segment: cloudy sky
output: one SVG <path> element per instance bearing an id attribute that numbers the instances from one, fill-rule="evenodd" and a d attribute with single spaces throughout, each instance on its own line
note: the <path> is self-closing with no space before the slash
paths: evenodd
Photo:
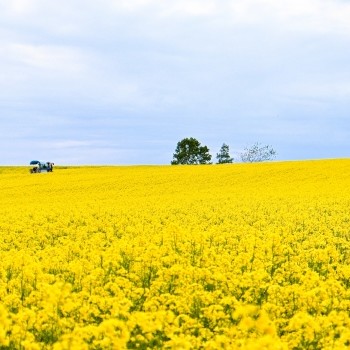
<path id="1" fill-rule="evenodd" d="M 272 145 L 278 153 L 277 160 L 289 160 L 350 157 L 350 1 L 342 0 L 62 0 L 0 0 L 0 165 L 26 165 L 32 158 L 61 164 L 169 164 L 178 141 L 185 137 L 195 137 L 215 155 L 224 142 L 230 146 L 231 155 L 237 158 L 243 148 L 256 142 Z"/>

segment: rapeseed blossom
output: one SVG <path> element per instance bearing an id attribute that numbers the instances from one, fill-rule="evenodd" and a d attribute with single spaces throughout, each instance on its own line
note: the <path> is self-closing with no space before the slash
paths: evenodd
<path id="1" fill-rule="evenodd" d="M 83 167 L 57 168 L 54 173 L 29 175 L 28 169 L 19 167 L 0 167 L 0 349 L 6 349 L 153 349 L 347 349 L 350 345 L 350 213 L 350 160 L 326 160 L 320 161 L 286 162 L 197 166 Z"/>

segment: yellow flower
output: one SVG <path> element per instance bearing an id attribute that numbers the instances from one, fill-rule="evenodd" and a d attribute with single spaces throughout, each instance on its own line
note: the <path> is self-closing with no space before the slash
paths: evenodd
<path id="1" fill-rule="evenodd" d="M 0 168 L 0 209 L 0 347 L 64 350 L 140 348 L 186 349 L 281 349 L 304 348 L 343 349 L 350 345 L 350 271 L 349 214 L 350 160 L 335 160 L 249 164 L 233 164 L 228 166 L 86 167 L 57 168 L 51 175 L 33 176 L 24 167 Z"/>

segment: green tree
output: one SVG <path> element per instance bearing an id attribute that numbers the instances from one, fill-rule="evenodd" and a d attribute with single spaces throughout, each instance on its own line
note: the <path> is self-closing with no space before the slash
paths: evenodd
<path id="1" fill-rule="evenodd" d="M 223 144 L 219 152 L 220 153 L 217 153 L 216 157 L 218 161 L 217 164 L 233 163 L 233 158 L 230 156 L 229 151 L 229 147 L 227 144 L 223 143 Z"/>
<path id="2" fill-rule="evenodd" d="M 240 154 L 242 162 L 257 162 L 268 161 L 274 159 L 277 153 L 276 152 L 271 146 L 267 145 L 262 145 L 258 142 L 249 147 L 246 147 L 242 153 Z"/>
<path id="3" fill-rule="evenodd" d="M 177 143 L 177 146 L 173 155 L 173 159 L 171 162 L 172 165 L 185 164 L 211 164 L 210 162 L 212 157 L 209 153 L 209 150 L 207 146 L 201 146 L 200 142 L 196 139 L 191 137 L 192 138 L 185 138 Z"/>

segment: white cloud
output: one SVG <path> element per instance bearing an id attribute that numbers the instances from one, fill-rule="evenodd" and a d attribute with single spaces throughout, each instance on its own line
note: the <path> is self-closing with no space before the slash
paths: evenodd
<path id="1" fill-rule="evenodd" d="M 155 19 L 164 19 L 171 20 L 171 18 L 177 19 L 181 16 L 185 18 L 190 17 L 200 17 L 202 16 L 215 19 L 219 19 L 227 24 L 236 25 L 240 24 L 249 25 L 261 24 L 272 25 L 278 24 L 283 28 L 288 27 L 292 30 L 299 31 L 309 30 L 323 33 L 330 32 L 344 33 L 349 35 L 350 25 L 350 2 L 333 0 L 286 0 L 282 1 L 272 0 L 178 0 L 174 1 L 154 0 L 105 0 L 104 2 L 107 6 L 112 4 L 115 14 L 126 11 L 130 13 L 142 13 L 145 15 L 150 15 Z"/>
<path id="2" fill-rule="evenodd" d="M 37 68 L 46 70 L 63 71 L 71 73 L 83 71 L 85 67 L 84 56 L 80 50 L 73 48 L 63 46 L 45 45 L 38 45 L 14 43 L 8 46 L 8 54 L 12 62 L 15 62 Z"/>
<path id="3" fill-rule="evenodd" d="M 117 10 L 132 11 L 139 11 L 145 8 L 156 4 L 160 2 L 157 0 L 131 0 L 133 1 L 127 0 L 107 0 L 106 3 L 112 4 L 112 7 Z"/>
<path id="4" fill-rule="evenodd" d="M 60 149 L 68 149 L 72 148 L 89 147 L 94 146 L 92 142 L 87 141 L 73 140 L 64 140 L 60 141 L 56 141 L 51 143 L 47 143 L 47 147 L 49 148 Z"/>
<path id="5" fill-rule="evenodd" d="M 25 15 L 31 13 L 36 7 L 38 3 L 38 1 L 34 0 L 10 0 L 12 1 L 7 1 L 3 4 L 1 4 L 2 9 L 8 13 L 12 14 L 21 15 Z"/>
<path id="6" fill-rule="evenodd" d="M 59 155 L 82 152 L 87 155 L 100 144 L 89 144 L 82 140 L 104 140 L 113 147 L 114 134 L 118 133 L 128 140 L 137 139 L 147 149 L 150 140 L 190 132 L 205 139 L 207 133 L 219 146 L 224 132 L 229 143 L 231 134 L 242 142 L 252 140 L 263 131 L 259 119 L 268 126 L 272 115 L 281 114 L 280 130 L 284 124 L 289 131 L 281 135 L 291 136 L 299 130 L 285 122 L 286 117 L 300 116 L 301 120 L 307 118 L 328 118 L 334 106 L 342 116 L 347 114 L 350 91 L 349 59 L 350 35 L 350 1 L 332 0 L 102 0 L 98 2 L 90 0 L 59 1 L 29 0 L 0 0 L 0 91 L 1 125 L 4 126 L 4 118 L 9 121 L 5 129 L 8 143 L 12 139 L 19 144 L 31 130 L 32 125 L 41 126 L 51 134 L 50 143 L 44 144 Z M 34 119 L 39 113 L 46 120 L 48 115 L 58 116 L 49 122 Z M 272 130 L 268 137 L 282 134 Z M 22 148 L 30 149 L 27 142 Z"/>
<path id="7" fill-rule="evenodd" d="M 336 103 L 345 102 L 349 100 L 350 96 L 350 81 L 339 81 L 317 82 L 292 82 L 285 86 L 281 86 L 280 91 L 282 90 L 286 97 L 296 101 L 298 100 L 302 103 L 306 103 L 321 107 L 327 104 L 332 104 Z"/>
<path id="8" fill-rule="evenodd" d="M 163 7 L 161 11 L 161 16 L 169 17 L 170 16 L 190 16 L 194 17 L 201 16 L 211 17 L 216 15 L 220 7 L 219 3 L 217 1 L 207 0 L 177 0 Z"/>
<path id="9" fill-rule="evenodd" d="M 178 0 L 174 1 L 154 0 L 114 0 L 116 1 L 105 0 L 106 5 L 111 5 L 115 12 L 121 11 L 126 12 L 137 12 L 152 11 L 152 14 L 156 17 L 159 15 L 166 16 L 177 15 L 190 15 L 194 16 L 207 15 L 213 15 L 218 7 L 220 2 L 213 0 Z"/>
<path id="10" fill-rule="evenodd" d="M 146 16 L 150 16 L 154 19 L 167 17 L 167 19 L 190 16 L 221 17 L 219 19 L 231 21 L 235 24 L 241 23 L 246 24 L 276 22 L 282 25 L 295 25 L 296 30 L 308 28 L 320 30 L 345 30 L 350 28 L 350 5 L 349 1 L 329 0 L 286 0 L 282 1 L 272 0 L 151 0 L 102 0 L 98 2 L 90 0 L 83 1 L 79 0 L 73 2 L 65 0 L 55 3 L 49 3 L 42 0 L 10 0 L 0 4 L 1 12 L 6 15 L 13 14 L 23 15 L 24 21 L 30 20 L 29 16 L 34 16 L 38 22 L 45 22 L 47 17 L 52 18 L 58 16 L 62 19 L 67 18 L 84 20 L 84 16 L 90 20 L 92 12 L 106 17 L 129 15 L 136 13 Z M 74 29 L 74 23 L 62 25 L 63 30 Z M 61 24 L 57 21 L 55 25 Z"/>
<path id="11" fill-rule="evenodd" d="M 317 32 L 322 33 L 335 32 L 350 35 L 350 3 L 331 0 L 289 0 L 285 1 L 267 0 L 235 0 L 230 2 L 230 14 L 234 24 L 248 24 L 252 25 L 256 24 L 279 25 L 281 30 L 286 29 L 298 32 Z"/>

